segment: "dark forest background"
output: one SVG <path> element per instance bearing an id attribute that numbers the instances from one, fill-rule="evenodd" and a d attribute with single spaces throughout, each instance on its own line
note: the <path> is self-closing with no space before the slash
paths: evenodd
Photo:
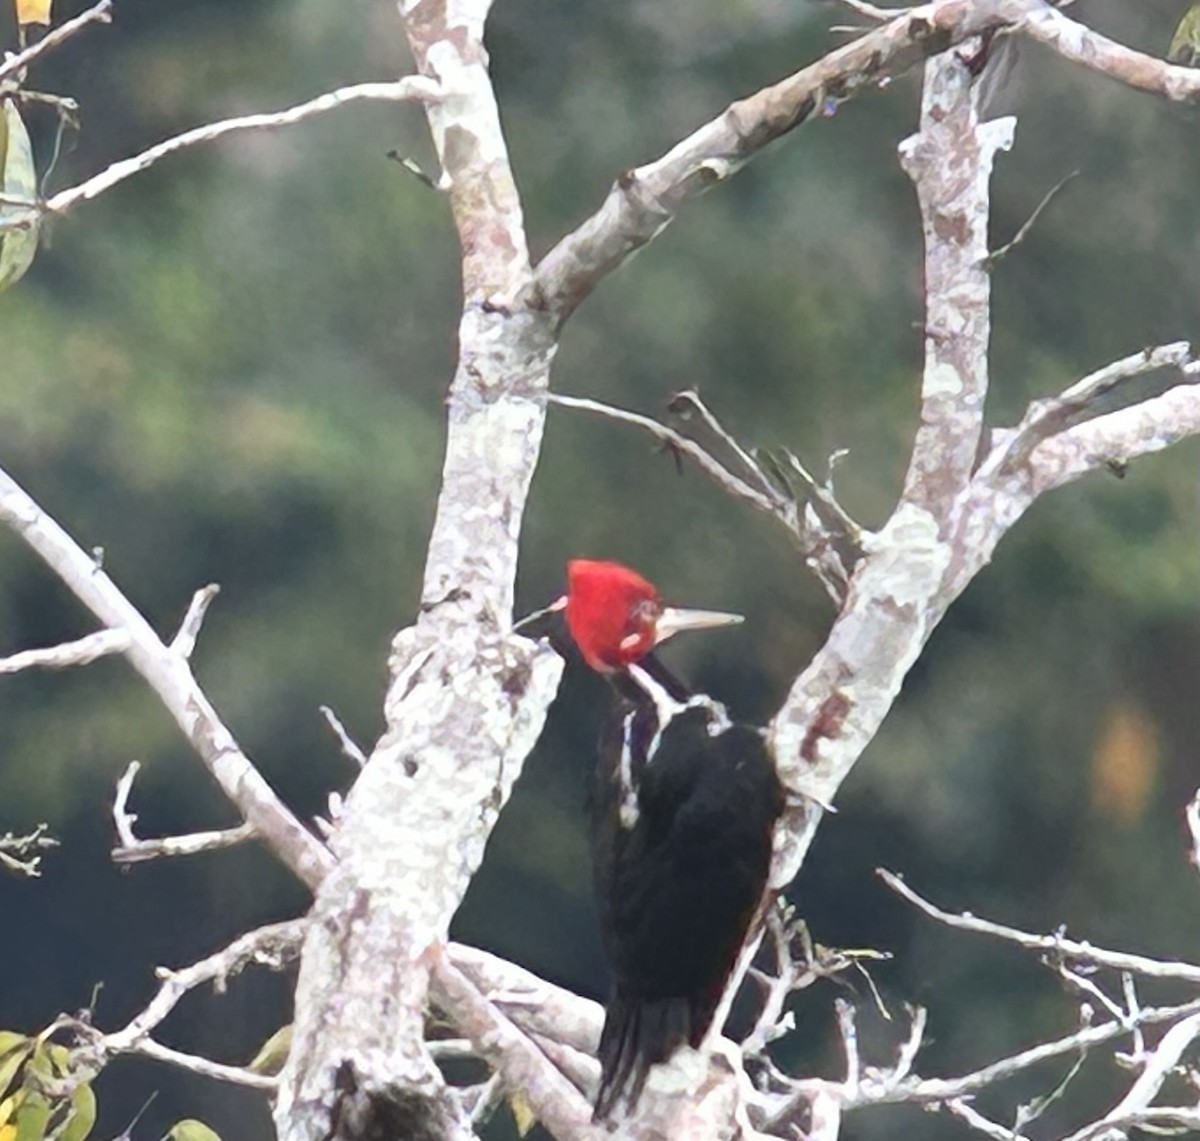
<path id="1" fill-rule="evenodd" d="M 172 629 L 197 586 L 222 584 L 195 657 L 199 678 L 251 757 L 294 809 L 309 817 L 354 776 L 316 710 L 328 703 L 366 746 L 378 734 L 388 636 L 412 617 L 439 475 L 444 393 L 452 367 L 458 298 L 456 241 L 445 203 L 385 156 L 389 149 L 432 162 L 420 109 L 359 105 L 279 133 L 245 135 L 165 161 L 58 224 L 27 278 L 0 298 L 0 461 L 86 546 L 103 546 L 106 568 L 162 632 Z M 1181 809 L 1200 782 L 1200 469 L 1194 440 L 1114 477 L 1096 477 L 1038 503 L 943 624 L 825 825 L 792 895 L 821 943 L 892 951 L 873 975 L 887 1000 L 932 1006 L 927 1072 L 955 1073 L 1076 1026 L 1077 1009 L 1027 956 L 937 928 L 899 904 L 871 873 L 885 864 L 946 905 L 1153 955 L 1195 957 L 1200 938 L 1200 882 L 1187 863 Z M 922 309 L 919 215 L 895 148 L 916 126 L 917 73 L 788 138 L 701 202 L 595 295 L 570 323 L 556 367 L 556 388 L 659 414 L 673 390 L 693 384 L 745 443 L 790 447 L 817 469 L 839 447 L 838 491 L 864 524 L 879 525 L 895 501 L 916 421 Z M 234 817 L 149 691 L 119 659 L 77 671 L 0 678 L 0 832 L 46 821 L 63 843 L 35 882 L 0 876 L 0 1027 L 33 1030 L 97 997 L 99 1024 L 121 1025 L 154 991 L 153 965 L 185 965 L 249 927 L 303 911 L 307 897 L 267 853 L 250 848 L 119 872 L 110 863 L 112 785 L 132 757 L 144 763 L 134 802 L 145 835 L 221 826 Z M 1133 94 L 1028 45 L 996 109 L 1020 114 L 1015 151 L 1000 158 L 993 186 L 996 244 L 1012 235 L 1056 181 L 1080 171 L 995 274 L 992 422 L 1011 423 L 1027 401 L 1149 343 L 1200 336 L 1200 115 Z M 620 170 L 651 159 L 735 98 L 796 69 L 837 43 L 847 10 L 809 0 L 499 0 L 489 25 L 493 75 L 537 253 L 594 209 Z M 678 644 L 672 663 L 747 719 L 766 719 L 826 633 L 831 608 L 781 535 L 629 428 L 555 408 L 525 525 L 520 605 L 529 610 L 559 593 L 569 556 L 619 557 L 655 579 L 672 602 L 743 611 L 744 628 Z M 30 85 L 80 99 L 84 131 L 54 177 L 60 187 L 182 129 L 226 115 L 286 106 L 343 83 L 394 76 L 410 66 L 394 6 L 384 0 L 118 0 L 113 27 L 88 31 L 35 70 Z M 590 898 L 583 804 L 603 688 L 571 673 L 455 924 L 455 934 L 598 998 L 606 982 Z M 99 1080 L 100 1137 L 111 1137 L 158 1090 L 133 1139 L 155 1139 L 179 1116 L 202 1116 L 228 1141 L 270 1136 L 259 1095 L 122 1059 Z M 192 995 L 166 1028 L 169 1043 L 242 1063 L 288 1015 L 288 980 L 252 975 L 221 998 Z M 14 536 L 0 533 L 0 654 L 82 635 L 94 624 Z M 1071 15 L 1133 46 L 1163 54 L 1184 0 L 1078 0 Z M 804 994 L 788 1064 L 836 1074 L 831 984 Z M 958 1125 L 889 1109 L 849 1119 L 845 1137 L 961 1136 Z M 1120 1074 L 1100 1063 L 1082 1078 L 1081 1095 L 1112 1101 Z M 47 154 L 53 120 L 33 114 L 34 147 Z"/>

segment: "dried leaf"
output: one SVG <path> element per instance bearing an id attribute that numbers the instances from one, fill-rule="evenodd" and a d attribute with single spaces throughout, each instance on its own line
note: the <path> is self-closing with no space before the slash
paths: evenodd
<path id="1" fill-rule="evenodd" d="M 537 1118 L 524 1092 L 519 1090 L 510 1094 L 508 1100 L 518 1135 L 522 1138 L 526 1137 L 537 1122 Z"/>
<path id="2" fill-rule="evenodd" d="M 16 0 L 16 13 L 18 24 L 23 27 L 30 24 L 37 24 L 48 26 L 51 22 L 51 14 L 52 0 Z"/>

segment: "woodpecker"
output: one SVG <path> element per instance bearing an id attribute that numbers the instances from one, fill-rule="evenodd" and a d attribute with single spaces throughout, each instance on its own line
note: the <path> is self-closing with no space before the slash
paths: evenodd
<path id="1" fill-rule="evenodd" d="M 707 611 L 684 611 L 665 607 L 655 586 L 628 567 L 612 562 L 577 560 L 568 563 L 568 593 L 561 602 L 570 636 L 586 664 L 611 680 L 615 703 L 601 736 L 592 811 L 593 885 L 614 980 L 599 1047 L 602 1074 L 594 1114 L 599 1121 L 636 1105 L 652 1065 L 668 1060 L 680 1046 L 699 1047 L 708 1032 L 726 984 L 766 892 L 774 825 L 784 806 L 784 795 L 766 739 L 760 729 L 731 721 L 723 705 L 706 695 L 690 693 L 652 654 L 654 647 L 678 631 L 740 623 L 740 616 Z"/>

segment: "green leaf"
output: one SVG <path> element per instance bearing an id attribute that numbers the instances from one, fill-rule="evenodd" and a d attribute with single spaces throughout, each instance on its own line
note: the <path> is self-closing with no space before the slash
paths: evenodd
<path id="1" fill-rule="evenodd" d="M 72 1057 L 71 1052 L 68 1048 L 56 1043 L 46 1043 L 43 1048 L 50 1065 L 52 1075 L 56 1077 L 65 1077 L 70 1073 Z"/>
<path id="2" fill-rule="evenodd" d="M 37 181 L 29 135 L 13 100 L 8 99 L 3 106 L 7 143 L 4 149 L 2 174 L 0 178 L 0 194 L 5 200 L 0 206 L 0 223 L 20 219 L 21 227 L 0 231 L 0 291 L 6 288 L 21 278 L 32 263 L 37 249 L 40 220 L 37 214 L 23 207 L 20 203 L 37 204 Z"/>
<path id="3" fill-rule="evenodd" d="M 1200 3 L 1191 6 L 1182 18 L 1173 35 L 1167 55 L 1169 61 L 1193 67 L 1200 63 Z"/>
<path id="4" fill-rule="evenodd" d="M 271 1035 L 258 1051 L 248 1067 L 253 1072 L 270 1076 L 279 1074 L 285 1064 L 292 1045 L 292 1024 L 287 1024 Z"/>
<path id="5" fill-rule="evenodd" d="M 23 1035 L 0 1030 L 0 1096 L 4 1093 L 13 1083 L 19 1069 L 32 1051 L 35 1044 L 34 1040 Z"/>
<path id="6" fill-rule="evenodd" d="M 51 1105 L 42 1095 L 27 1089 L 15 1114 L 16 1127 L 16 1141 L 44 1141 L 51 1112 Z"/>
<path id="7" fill-rule="evenodd" d="M 202 1122 L 192 1119 L 185 1119 L 176 1123 L 165 1137 L 163 1141 L 220 1141 L 219 1135 Z"/>
<path id="8" fill-rule="evenodd" d="M 71 1111 L 64 1126 L 55 1132 L 55 1141 L 85 1141 L 95 1124 L 97 1109 L 95 1096 L 90 1083 L 83 1083 L 76 1088 L 70 1098 Z"/>

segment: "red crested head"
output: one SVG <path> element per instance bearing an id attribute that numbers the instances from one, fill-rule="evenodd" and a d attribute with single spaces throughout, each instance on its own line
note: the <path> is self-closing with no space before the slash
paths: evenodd
<path id="1" fill-rule="evenodd" d="M 621 669 L 638 660 L 652 649 L 657 639 L 656 628 L 663 609 L 659 594 L 654 585 L 631 569 L 615 562 L 587 560 L 573 560 L 568 563 L 568 589 L 566 597 L 566 620 L 571 635 L 587 664 L 599 672 L 606 673 Z"/>
<path id="2" fill-rule="evenodd" d="M 636 572 L 621 564 L 608 561 L 574 560 L 568 563 L 568 590 L 565 600 L 566 620 L 571 636 L 587 664 L 597 672 L 608 673 L 623 669 L 639 661 L 657 645 L 681 630 L 716 628 L 742 622 L 741 616 L 721 612 L 677 609 L 663 606 L 657 587 Z"/>

